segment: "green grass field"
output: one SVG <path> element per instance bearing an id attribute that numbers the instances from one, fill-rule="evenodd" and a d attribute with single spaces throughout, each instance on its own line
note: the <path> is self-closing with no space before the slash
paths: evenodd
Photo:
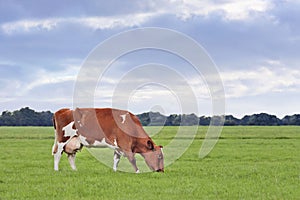
<path id="1" fill-rule="evenodd" d="M 198 155 L 207 127 L 199 127 L 198 133 L 189 149 L 184 153 L 182 157 L 165 169 L 165 173 L 144 173 L 138 174 L 119 172 L 114 172 L 96 159 L 85 149 L 79 152 L 76 160 L 78 171 L 72 171 L 65 155 L 61 160 L 59 173 L 53 170 L 53 159 L 51 152 L 53 141 L 53 127 L 0 127 L 0 199 L 142 199 L 270 199 L 300 199 L 300 127 L 250 127 L 238 126 L 236 127 L 224 127 L 221 137 L 214 149 L 205 159 L 199 159 Z M 154 136 L 154 141 L 158 144 L 167 145 L 178 127 L 164 127 L 160 133 Z M 156 127 L 146 127 L 147 132 L 151 132 Z M 120 165 L 129 161 L 123 158 Z"/>

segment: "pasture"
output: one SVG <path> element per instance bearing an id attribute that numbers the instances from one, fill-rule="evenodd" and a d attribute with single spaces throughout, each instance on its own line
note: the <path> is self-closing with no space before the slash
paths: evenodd
<path id="1" fill-rule="evenodd" d="M 252 127 L 238 126 L 236 127 L 224 127 L 221 137 L 212 152 L 203 159 L 199 159 L 198 155 L 207 127 L 200 127 L 192 144 L 182 157 L 171 165 L 165 168 L 165 173 L 144 173 L 138 174 L 119 172 L 114 172 L 95 158 L 84 148 L 77 156 L 76 162 L 78 170 L 72 171 L 65 155 L 63 156 L 60 165 L 60 171 L 56 172 L 53 169 L 53 159 L 51 152 L 54 136 L 52 127 L 0 127 L 0 199 L 130 199 L 245 199 L 300 199 L 300 127 L 292 126 L 270 127 Z M 158 144 L 167 145 L 178 127 L 165 127 L 152 139 Z M 128 163 L 127 159 L 122 157 L 120 165 Z M 146 127 L 146 132 L 151 132 L 156 127 Z"/>

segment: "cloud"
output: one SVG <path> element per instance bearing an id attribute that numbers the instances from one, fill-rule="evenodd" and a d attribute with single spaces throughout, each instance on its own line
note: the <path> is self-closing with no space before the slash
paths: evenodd
<path id="1" fill-rule="evenodd" d="M 28 91 L 32 90 L 37 87 L 40 87 L 44 85 L 47 85 L 61 83 L 71 81 L 75 81 L 77 76 L 72 73 L 69 73 L 69 69 L 61 73 L 55 73 L 47 72 L 43 70 L 37 73 L 37 79 L 28 84 L 24 87 L 22 91 L 23 93 L 27 93 Z M 75 72 L 77 72 L 76 70 Z"/>
<path id="2" fill-rule="evenodd" d="M 99 29 L 109 29 L 116 28 L 133 27 L 142 25 L 144 23 L 154 16 L 158 14 L 156 13 L 134 13 L 136 14 L 131 14 L 122 16 L 102 17 L 91 17 L 75 19 L 70 19 L 75 23 L 79 23 L 83 25 L 96 30 Z"/>
<path id="3" fill-rule="evenodd" d="M 223 80 L 227 98 L 237 98 L 250 96 L 254 96 L 271 93 L 292 92 L 297 92 L 300 88 L 300 70 L 286 67 L 286 66 L 278 61 L 268 60 L 265 65 L 259 66 L 255 69 L 247 70 L 238 70 L 223 72 L 221 72 L 221 76 Z"/>
<path id="4" fill-rule="evenodd" d="M 208 1 L 188 0 L 178 1 L 180 0 L 171 1 L 175 8 L 177 15 L 181 18 L 185 20 L 190 18 L 194 16 L 201 16 L 208 17 L 213 14 L 217 14 L 222 16 L 226 20 L 245 20 L 253 18 L 253 14 L 257 13 L 261 13 L 265 12 L 273 7 L 271 2 L 269 1 L 258 0 L 246 1 L 228 0 L 230 1 Z"/>
<path id="5" fill-rule="evenodd" d="M 1 74 L 1 78 L 0 82 L 2 86 L 0 91 L 0 95 L 1 103 L 0 110 L 9 110 L 18 109 L 22 107 L 28 106 L 40 110 L 50 110 L 54 111 L 62 107 L 72 107 L 73 98 L 74 82 L 75 82 L 78 68 L 70 66 L 66 68 L 62 66 L 60 70 L 54 71 L 43 69 L 35 69 L 32 74 L 33 69 L 28 69 L 27 71 L 23 71 L 21 76 L 5 77 L 5 74 Z M 27 77 L 22 80 L 22 76 Z"/>
<path id="6" fill-rule="evenodd" d="M 102 77 L 93 95 L 96 105 L 100 107 L 114 107 L 131 110 L 138 113 L 148 110 L 157 105 L 163 107 L 166 113 L 177 113 L 181 112 L 181 108 L 185 113 L 197 112 L 197 100 L 201 98 L 209 101 L 205 86 L 203 88 L 203 82 L 196 80 L 192 80 L 177 71 L 173 68 L 170 68 L 166 66 L 152 63 L 131 68 L 131 69 L 124 67 L 127 66 L 122 62 L 123 70 L 120 72 L 120 65 L 116 68 L 111 68 L 106 75 Z M 126 64 L 130 66 L 130 62 Z"/>
<path id="7" fill-rule="evenodd" d="M 22 93 L 25 94 L 30 93 L 31 90 L 33 90 L 38 87 L 49 87 L 49 85 L 57 85 L 62 84 L 66 82 L 71 82 L 74 84 L 75 81 L 80 68 L 80 66 L 78 65 L 74 65 L 73 60 L 71 60 L 71 63 L 66 63 L 69 61 L 65 61 L 65 63 L 61 68 L 60 70 L 54 71 L 49 71 L 49 69 L 40 69 L 35 72 L 35 78 L 33 79 L 23 87 Z M 72 88 L 68 88 L 69 92 L 74 90 Z"/>
<path id="8" fill-rule="evenodd" d="M 11 34 L 21 32 L 44 31 L 50 31 L 56 28 L 65 24 L 76 24 L 90 28 L 96 30 L 110 29 L 117 28 L 128 28 L 142 25 L 144 23 L 152 17 L 158 14 L 156 13 L 137 13 L 133 14 L 112 16 L 99 16 L 81 17 L 57 18 L 35 19 L 31 19 L 8 22 L 1 25 L 2 31 L 7 34 Z"/>
<path id="9" fill-rule="evenodd" d="M 145 3 L 144 5 L 138 4 L 137 10 L 119 15 L 102 16 L 96 15 L 89 15 L 81 17 L 67 16 L 60 16 L 49 18 L 29 18 L 3 23 L 1 26 L 2 31 L 7 34 L 37 31 L 50 31 L 65 24 L 77 24 L 91 28 L 95 30 L 99 30 L 119 28 L 128 28 L 142 26 L 151 19 L 163 15 L 173 15 L 184 21 L 190 19 L 194 16 L 198 16 L 206 18 L 216 14 L 225 20 L 229 21 L 234 20 L 247 20 L 255 17 L 255 13 L 264 13 L 273 8 L 273 4 L 269 1 L 258 0 L 248 1 L 239 1 L 235 0 L 216 2 L 212 1 L 182 0 L 166 0 L 164 1 L 156 1 Z"/>
<path id="10" fill-rule="evenodd" d="M 58 23 L 62 21 L 62 19 L 46 19 L 42 20 L 22 20 L 11 22 L 5 23 L 1 25 L 1 28 L 4 33 L 9 34 L 20 32 L 42 31 L 49 31 L 53 29 L 57 26 Z"/>
<path id="11" fill-rule="evenodd" d="M 73 88 L 74 83 L 76 79 L 78 71 L 80 67 L 73 62 L 77 61 L 68 59 L 64 61 L 65 64 L 58 70 L 54 71 L 54 70 L 44 68 L 26 67 L 22 67 L 17 64 L 6 64 L 4 63 L 0 64 L 0 68 L 1 76 L 0 82 L 1 86 L 0 95 L 2 102 L 14 101 L 18 101 L 21 99 L 23 101 L 31 99 L 37 99 L 40 101 L 45 101 L 53 98 L 54 102 L 55 97 L 72 98 Z"/>

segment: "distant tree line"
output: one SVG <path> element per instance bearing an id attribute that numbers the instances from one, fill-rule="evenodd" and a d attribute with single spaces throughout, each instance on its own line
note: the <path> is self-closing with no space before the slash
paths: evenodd
<path id="1" fill-rule="evenodd" d="M 271 115 L 266 113 L 264 113 L 249 115 L 244 116 L 241 120 L 231 115 L 219 116 L 208 117 L 204 116 L 198 117 L 194 114 L 185 115 L 187 114 L 180 115 L 174 114 L 167 116 L 165 116 L 157 112 L 149 112 L 137 115 L 144 126 L 154 126 L 161 125 L 174 126 L 178 126 L 182 125 L 185 126 L 198 125 L 207 126 L 211 124 L 214 125 L 222 125 L 224 121 L 224 126 L 269 126 L 292 125 L 300 125 L 300 114 L 296 114 L 291 116 L 286 116 L 282 119 L 277 118 L 275 115 Z"/>
<path id="2" fill-rule="evenodd" d="M 52 120 L 53 113 L 49 111 L 37 112 L 27 107 L 12 112 L 6 111 L 2 112 L 2 113 L 0 117 L 0 126 L 51 126 L 53 125 Z"/>
<path id="3" fill-rule="evenodd" d="M 245 125 L 250 126 L 269 126 L 292 125 L 300 125 L 300 114 L 296 114 L 279 119 L 274 115 L 264 113 L 249 115 L 244 116 L 241 120 L 231 115 L 219 116 L 208 117 L 204 116 L 199 117 L 194 114 L 174 114 L 167 116 L 163 115 L 158 112 L 146 112 L 148 113 L 137 114 L 143 126 L 185 126 L 189 126 L 198 125 L 207 126 L 211 124 L 214 125 L 222 125 L 223 121 L 225 126 L 241 126 Z M 0 126 L 53 126 L 52 119 L 53 113 L 49 111 L 36 112 L 28 107 L 26 107 L 12 112 L 6 111 L 2 112 L 0 116 Z"/>

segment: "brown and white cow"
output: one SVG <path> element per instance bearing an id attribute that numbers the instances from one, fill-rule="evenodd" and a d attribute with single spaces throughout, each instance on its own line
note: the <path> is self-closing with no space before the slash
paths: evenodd
<path id="1" fill-rule="evenodd" d="M 108 147 L 114 150 L 114 161 L 113 170 L 116 171 L 121 155 L 123 155 L 128 158 L 136 173 L 140 172 L 136 165 L 135 154 L 138 153 L 144 157 L 146 163 L 152 171 L 163 172 L 164 170 L 164 160 L 162 150 L 161 151 L 162 146 L 157 146 L 147 134 L 144 130 L 138 118 L 128 111 L 106 108 L 77 108 L 74 110 L 66 109 L 62 109 L 56 112 L 53 117 L 55 132 L 55 141 L 52 149 L 52 153 L 54 156 L 54 170 L 58 170 L 59 161 L 63 152 L 67 153 L 69 162 L 73 170 L 76 170 L 75 161 L 76 152 L 84 146 L 87 147 Z"/>

